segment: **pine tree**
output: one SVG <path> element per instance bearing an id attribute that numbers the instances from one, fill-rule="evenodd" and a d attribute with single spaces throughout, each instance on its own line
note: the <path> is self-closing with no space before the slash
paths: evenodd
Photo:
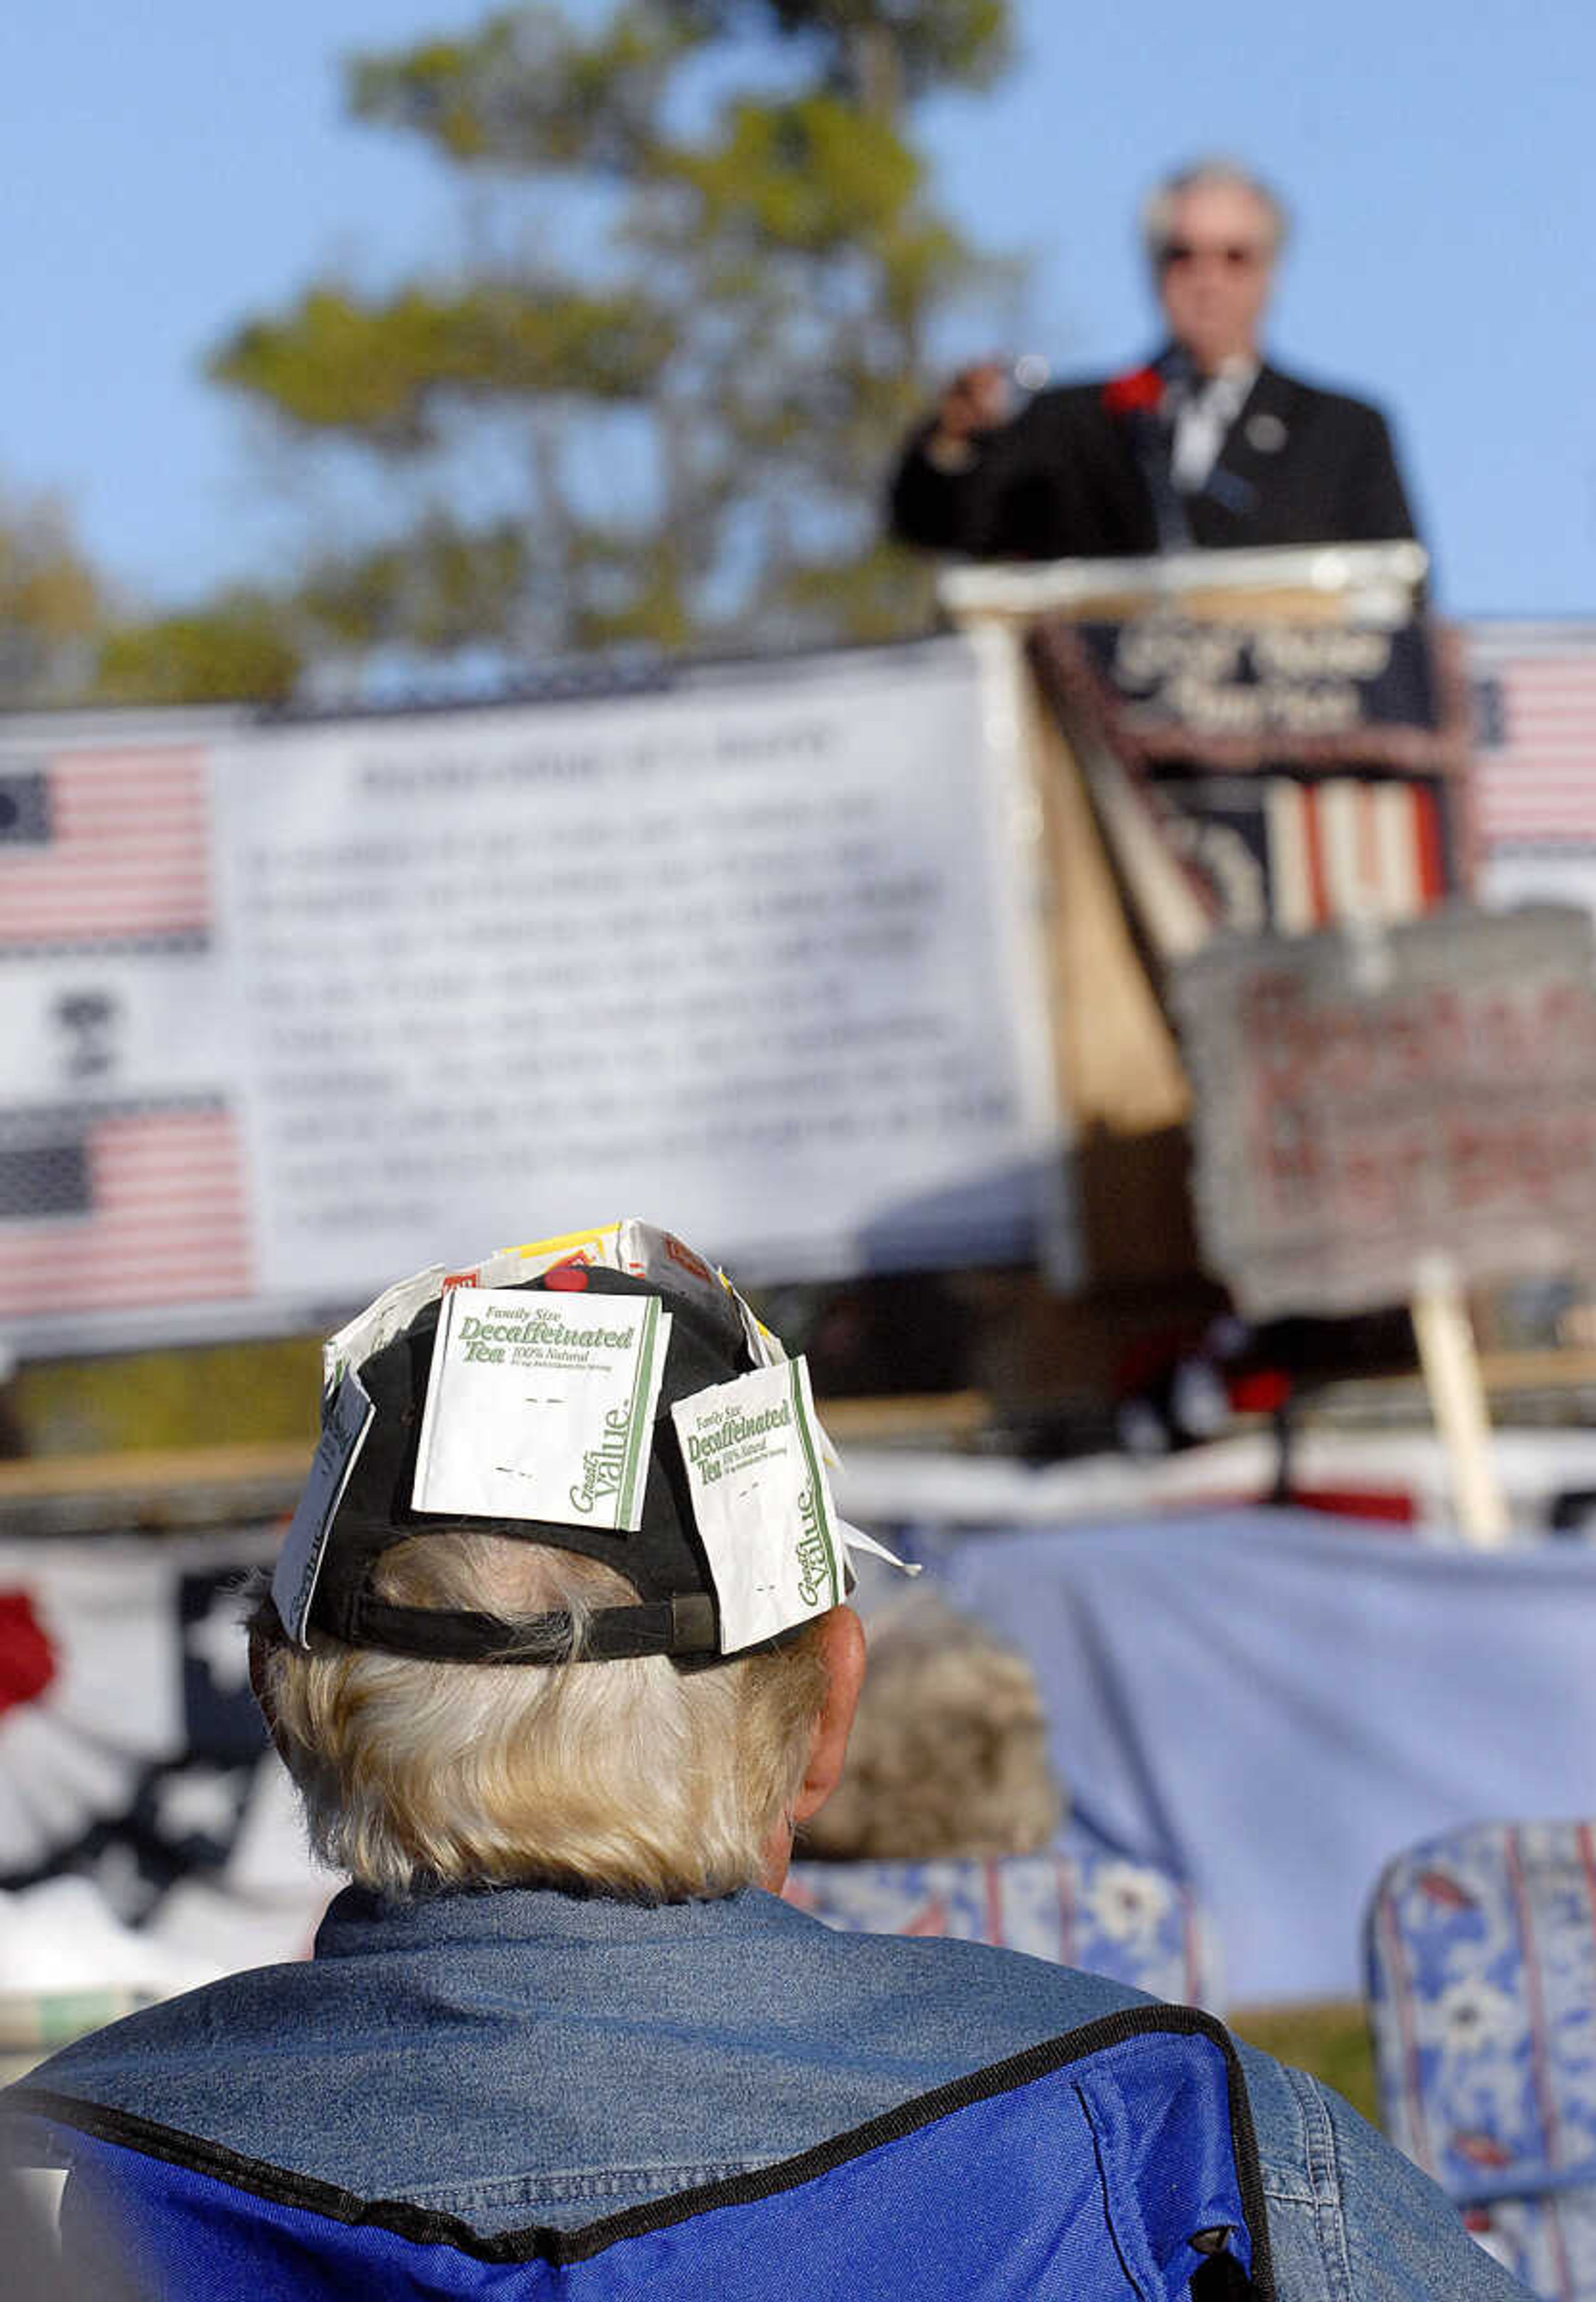
<path id="1" fill-rule="evenodd" d="M 419 517 L 369 548 L 324 557 L 308 570 L 298 609 L 322 642 L 355 653 L 387 643 L 441 651 L 485 642 L 517 655 L 619 644 L 763 646 L 889 634 L 924 626 L 924 573 L 879 538 L 879 490 L 891 447 L 926 394 L 937 317 L 997 273 L 937 209 L 911 130 L 915 105 L 936 90 L 985 82 L 1004 63 L 1007 0 L 617 0 L 596 28 L 543 5 L 492 16 L 470 34 L 354 60 L 346 88 L 353 119 L 422 139 L 481 200 L 490 230 L 469 260 L 374 297 L 323 279 L 285 312 L 245 322 L 216 352 L 213 372 L 301 441 L 355 447 L 420 501 Z M 509 470 L 502 503 L 489 518 L 467 519 L 451 483 L 464 458 L 494 453 Z"/>

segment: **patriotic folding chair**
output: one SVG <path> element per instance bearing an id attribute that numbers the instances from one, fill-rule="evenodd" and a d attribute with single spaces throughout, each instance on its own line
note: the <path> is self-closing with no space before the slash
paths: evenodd
<path id="1" fill-rule="evenodd" d="M 67 2290 L 135 2302 L 355 2302 L 355 2297 L 490 2298 L 494 2302 L 701 2302 L 706 2294 L 764 2302 L 801 2291 L 809 2302 L 913 2296 L 915 2302 L 1087 2302 L 1268 2301 L 1274 2290 L 1251 2113 L 1235 2051 L 1219 2025 L 1188 2007 L 1126 2010 L 928 2094 L 794 2158 L 569 2231 L 483 2235 L 458 2220 L 413 2205 L 356 2196 L 131 2116 L 23 2087 L 9 2099 L 34 2152 L 68 2163 L 61 2225 Z"/>
<path id="2" fill-rule="evenodd" d="M 1395 2142 L 1450 2194 L 1478 2240 L 1547 2302 L 1596 2302 L 1596 1826 L 1588 1823 L 1492 1824 L 1466 1827 L 1420 1844 L 1386 1868 L 1373 1897 L 1365 1934 L 1370 2010 L 1383 2122 Z"/>
<path id="3" fill-rule="evenodd" d="M 1066 1841 L 1045 1853 L 997 1860 L 955 1859 L 794 1863 L 785 1892 L 788 1901 L 840 1930 L 958 1938 L 1007 1948 L 1108 1977 L 1163 2000 L 1222 2010 L 1220 1966 L 1214 1933 L 1188 1887 L 1163 1870 Z"/>

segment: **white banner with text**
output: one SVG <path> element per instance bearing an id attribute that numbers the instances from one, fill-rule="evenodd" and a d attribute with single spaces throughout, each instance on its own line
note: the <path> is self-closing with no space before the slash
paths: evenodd
<path id="1" fill-rule="evenodd" d="M 1046 1014 L 1024 772 L 966 645 L 942 642 L 689 675 L 659 688 L 584 700 L 265 725 L 176 715 L 10 723 L 0 737 L 0 1339 L 24 1351 L 268 1331 L 345 1311 L 400 1272 L 634 1208 L 682 1231 L 755 1281 L 1029 1256 L 1043 1208 L 1056 1222 L 1061 1141 Z"/>

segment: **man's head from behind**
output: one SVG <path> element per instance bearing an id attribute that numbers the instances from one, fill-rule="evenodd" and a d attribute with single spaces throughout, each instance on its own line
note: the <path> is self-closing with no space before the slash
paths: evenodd
<path id="1" fill-rule="evenodd" d="M 1262 323 L 1287 228 L 1285 210 L 1269 189 L 1232 163 L 1212 159 L 1182 169 L 1156 186 L 1143 206 L 1142 230 L 1155 284 L 1172 337 L 1204 373 L 1212 373 L 1228 359 L 1257 357 Z"/>
<path id="2" fill-rule="evenodd" d="M 349 1646 L 317 1631 L 306 1651 L 286 1639 L 269 1600 L 262 1600 L 252 1626 L 253 1677 L 275 1741 L 299 1792 L 317 1855 L 374 1892 L 398 1897 L 438 1887 L 539 1883 L 650 1902 L 696 1898 L 779 1881 L 794 1827 L 817 1811 L 839 1771 L 862 1668 L 862 1638 L 851 1609 L 835 1609 L 781 1647 L 689 1673 L 665 1656 L 514 1667 L 431 1660 Z M 604 1563 L 490 1533 L 459 1529 L 410 1538 L 382 1557 L 374 1577 L 383 1597 L 406 1607 L 491 1613 L 511 1624 L 557 1610 L 570 1616 L 579 1657 L 586 1617 L 635 1595 Z"/>
<path id="3" fill-rule="evenodd" d="M 316 1851 L 368 1888 L 396 1896 L 436 1887 L 540 1883 L 658 1902 L 780 1883 L 794 1827 L 816 1810 L 839 1772 L 862 1669 L 862 1634 L 842 1599 L 842 1550 L 861 1538 L 835 1517 L 807 1379 L 724 1280 L 668 1235 L 634 1222 L 497 1256 L 468 1273 L 425 1273 L 391 1290 L 328 1344 L 323 1440 L 306 1495 L 251 1626 L 253 1679 L 278 1747 L 301 1792 Z"/>

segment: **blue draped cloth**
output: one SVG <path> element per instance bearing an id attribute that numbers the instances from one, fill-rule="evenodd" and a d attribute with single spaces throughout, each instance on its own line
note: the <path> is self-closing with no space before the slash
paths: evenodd
<path id="1" fill-rule="evenodd" d="M 1216 1925 L 1230 2004 L 1360 1994 L 1360 1917 L 1382 1866 L 1416 1840 L 1474 1819 L 1596 1815 L 1596 1548 L 1569 1542 L 1486 1553 L 1427 1547 L 1353 1523 L 1289 1511 L 1253 1510 L 962 1536 L 938 1561 L 952 1596 L 1029 1655 L 1046 1696 L 1054 1762 L 1069 1791 L 1074 1821 L 1105 1844 L 1186 1879 Z"/>

